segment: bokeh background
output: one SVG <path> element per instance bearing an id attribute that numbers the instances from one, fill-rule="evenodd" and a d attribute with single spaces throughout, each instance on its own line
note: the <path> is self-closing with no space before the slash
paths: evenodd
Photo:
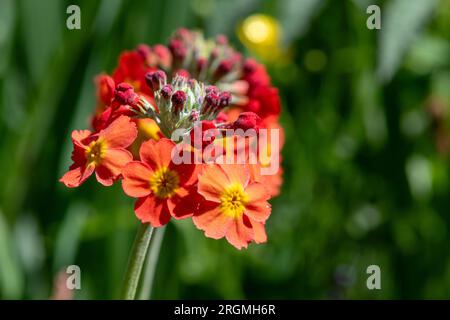
<path id="1" fill-rule="evenodd" d="M 152 1 L 110 0 L 99 1 L 19 0 L 0 0 L 0 299 L 46 299 L 53 295 L 54 278 L 69 265 L 75 264 L 81 267 L 81 290 L 74 292 L 77 299 L 117 299 L 128 255 L 138 222 L 132 211 L 133 200 L 122 193 L 119 185 L 109 188 L 101 187 L 92 180 L 75 190 L 66 189 L 58 180 L 70 163 L 70 132 L 76 128 L 87 128 L 89 116 L 95 106 L 94 76 L 104 71 L 112 72 L 121 51 L 131 49 L 140 43 L 164 43 L 174 30 L 181 26 L 203 30 L 208 37 L 226 33 L 235 47 L 265 63 L 283 99 L 282 123 L 287 134 L 283 153 L 284 183 L 281 195 L 273 200 L 273 213 L 267 224 L 268 244 L 250 246 L 248 250 L 238 251 L 224 241 L 209 240 L 188 221 L 173 221 L 166 227 L 151 298 L 264 298 L 313 299 L 450 298 L 450 109 L 450 0 L 353 0 L 343 1 L 321 0 L 174 0 Z M 382 30 L 368 30 L 366 7 L 371 4 L 381 5 Z M 366 268 L 373 263 L 381 267 L 382 290 L 368 290 Z M 72 3 L 81 7 L 81 30 L 68 30 L 66 9 Z"/>

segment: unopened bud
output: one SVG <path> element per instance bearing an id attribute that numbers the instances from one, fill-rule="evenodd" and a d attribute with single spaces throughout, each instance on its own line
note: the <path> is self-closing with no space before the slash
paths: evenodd
<path id="1" fill-rule="evenodd" d="M 205 90 L 207 94 L 212 93 L 216 94 L 217 95 L 219 91 L 217 87 L 212 85 L 211 85 L 207 87 L 206 88 Z"/>
<path id="2" fill-rule="evenodd" d="M 256 114 L 252 112 L 244 112 L 239 115 L 238 119 L 234 122 L 233 121 L 232 128 L 235 129 L 241 129 L 245 130 L 252 129 L 258 130 L 261 122 L 261 118 Z"/>
<path id="3" fill-rule="evenodd" d="M 176 78 L 176 76 L 184 78 L 190 78 L 190 72 L 185 69 L 180 69 L 176 71 L 175 76 Z"/>
<path id="4" fill-rule="evenodd" d="M 224 35 L 218 35 L 216 38 L 216 44 L 221 45 L 227 45 L 228 43 L 228 38 Z"/>
<path id="5" fill-rule="evenodd" d="M 153 47 L 153 51 L 157 58 L 157 64 L 166 69 L 170 66 L 172 58 L 170 51 L 166 46 L 158 44 Z"/>
<path id="6" fill-rule="evenodd" d="M 182 41 L 178 39 L 172 39 L 169 45 L 169 48 L 174 58 L 175 59 L 179 60 L 183 60 L 185 58 L 186 54 L 186 48 Z"/>
<path id="7" fill-rule="evenodd" d="M 256 70 L 257 66 L 257 62 L 253 59 L 247 59 L 244 64 L 243 69 L 244 73 L 247 75 L 252 73 Z"/>
<path id="8" fill-rule="evenodd" d="M 231 94 L 228 92 L 221 92 L 219 96 L 219 104 L 220 108 L 224 108 L 228 106 L 230 104 L 231 100 Z"/>
<path id="9" fill-rule="evenodd" d="M 132 105 L 134 102 L 138 97 L 138 96 L 134 91 L 133 87 L 130 84 L 123 82 L 119 84 L 118 84 L 115 89 L 115 99 L 120 103 L 124 105 Z"/>
<path id="10" fill-rule="evenodd" d="M 200 58 L 197 60 L 197 64 L 196 69 L 197 67 L 197 72 L 200 72 L 205 69 L 207 62 L 208 61 L 204 58 Z"/>
<path id="11" fill-rule="evenodd" d="M 219 64 L 215 72 L 215 77 L 218 79 L 229 73 L 232 69 L 234 65 L 234 62 L 230 59 L 226 59 L 228 60 L 222 60 Z"/>
<path id="12" fill-rule="evenodd" d="M 152 72 L 148 72 L 145 76 L 145 79 L 148 86 L 154 91 L 156 91 L 166 84 L 167 78 L 167 77 L 164 71 L 160 70 Z"/>
<path id="13" fill-rule="evenodd" d="M 141 57 L 144 60 L 146 60 L 149 54 L 151 54 L 151 49 L 148 45 L 144 44 L 141 44 L 137 47 L 136 51 Z"/>
<path id="14" fill-rule="evenodd" d="M 204 99 L 202 109 L 202 114 L 207 114 L 213 111 L 218 106 L 219 100 L 219 96 L 214 92 L 210 92 L 208 93 L 207 93 Z"/>
<path id="15" fill-rule="evenodd" d="M 178 114 L 183 110 L 184 104 L 186 101 L 186 94 L 184 91 L 178 90 L 173 94 L 171 98 L 172 104 L 172 109 L 175 114 Z"/>
<path id="16" fill-rule="evenodd" d="M 173 90 L 171 85 L 169 84 L 167 84 L 163 86 L 160 91 L 161 96 L 166 100 L 169 100 L 172 95 Z"/>

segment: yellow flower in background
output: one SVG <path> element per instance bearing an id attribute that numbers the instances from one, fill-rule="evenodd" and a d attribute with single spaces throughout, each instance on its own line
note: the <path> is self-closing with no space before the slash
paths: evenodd
<path id="1" fill-rule="evenodd" d="M 281 33 L 281 28 L 277 20 L 270 16 L 262 14 L 255 14 L 246 18 L 243 22 L 238 25 L 237 34 L 241 42 L 252 52 L 263 60 L 268 61 L 274 61 L 280 58 L 283 52 L 283 51 L 280 45 Z"/>

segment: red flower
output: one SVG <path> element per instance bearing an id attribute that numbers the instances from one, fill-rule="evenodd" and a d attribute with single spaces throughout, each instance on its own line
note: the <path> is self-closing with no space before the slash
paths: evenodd
<path id="1" fill-rule="evenodd" d="M 105 74 L 100 74 L 102 75 L 98 75 L 95 79 L 95 83 L 97 88 L 97 98 L 101 104 L 106 105 L 110 105 L 114 97 L 114 93 L 115 85 L 114 79 L 109 76 Z"/>
<path id="2" fill-rule="evenodd" d="M 156 69 L 147 66 L 145 59 L 140 52 L 136 50 L 134 51 L 126 52 L 122 53 L 119 59 L 119 64 L 116 70 L 114 71 L 113 76 L 115 83 L 127 82 L 133 86 L 135 91 L 139 93 L 143 93 L 150 97 L 154 97 L 152 91 L 146 84 L 145 79 L 145 74 Z"/>
<path id="3" fill-rule="evenodd" d="M 249 91 L 249 100 L 246 106 L 243 108 L 257 114 L 262 118 L 279 114 L 281 110 L 281 105 L 279 96 L 278 89 L 270 86 L 259 86 L 254 88 Z"/>
<path id="4" fill-rule="evenodd" d="M 243 247 L 247 247 L 247 244 L 253 240 L 258 243 L 265 242 L 266 238 L 264 228 L 264 224 L 270 214 L 271 210 L 270 205 L 267 201 L 269 197 L 264 187 L 261 183 L 251 181 L 249 169 L 245 165 L 227 164 L 215 164 L 211 165 L 205 165 L 203 170 L 199 176 L 198 189 L 198 193 L 206 199 L 201 202 L 199 207 L 194 215 L 193 220 L 194 224 L 200 229 L 205 231 L 205 236 L 217 239 L 225 237 L 229 243 L 239 249 Z"/>
<path id="5" fill-rule="evenodd" d="M 270 78 L 264 66 L 264 65 L 258 63 L 252 59 L 248 59 L 245 63 L 243 69 L 244 75 L 242 79 L 248 82 L 248 93 L 247 91 L 248 101 L 243 108 L 247 111 L 250 111 L 255 113 L 262 118 L 273 115 L 280 115 L 281 107 L 278 90 L 270 85 Z"/>
<path id="6" fill-rule="evenodd" d="M 252 112 L 244 112 L 239 115 L 237 120 L 232 123 L 231 126 L 234 129 L 241 129 L 245 131 L 246 130 L 253 129 L 256 131 L 258 131 L 260 127 L 261 123 L 261 118 L 256 114 Z"/>
<path id="7" fill-rule="evenodd" d="M 122 184 L 124 192 L 131 197 L 138 198 L 135 205 L 135 212 L 137 217 L 144 223 L 149 222 L 152 226 L 157 227 L 167 224 L 170 220 L 172 216 L 179 219 L 193 215 L 194 205 L 197 203 L 194 189 L 192 188 L 197 179 L 195 172 L 197 166 L 182 164 L 177 165 L 173 163 L 171 156 L 172 150 L 176 144 L 167 138 L 163 138 L 158 141 L 150 140 L 142 144 L 140 150 L 140 157 L 141 161 L 132 161 L 123 168 L 122 173 L 124 178 Z"/>
<path id="8" fill-rule="evenodd" d="M 95 171 L 97 180 L 102 184 L 109 187 L 120 176 L 122 167 L 132 160 L 132 154 L 125 149 L 132 144 L 137 135 L 137 130 L 135 125 L 128 117 L 122 116 L 113 122 L 105 129 L 95 134 L 88 130 L 76 131 L 72 131 L 72 139 L 74 147 L 72 155 L 72 159 L 74 163 L 70 166 L 70 170 L 59 180 L 69 187 L 76 187 L 81 184 Z"/>
<path id="9" fill-rule="evenodd" d="M 264 65 L 258 63 L 253 59 L 247 59 L 243 67 L 244 75 L 242 80 L 246 80 L 251 88 L 263 86 L 270 86 L 270 78 L 268 74 Z"/>

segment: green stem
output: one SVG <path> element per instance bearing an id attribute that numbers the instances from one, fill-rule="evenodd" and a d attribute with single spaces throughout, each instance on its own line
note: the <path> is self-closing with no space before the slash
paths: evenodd
<path id="1" fill-rule="evenodd" d="M 121 297 L 122 299 L 131 300 L 135 299 L 137 289 L 141 273 L 149 245 L 153 232 L 153 227 L 149 224 L 140 224 L 130 255 L 126 272 L 124 280 L 124 285 Z"/>
<path id="2" fill-rule="evenodd" d="M 158 262 L 161 245 L 162 244 L 165 232 L 165 227 L 161 227 L 154 230 L 154 234 L 151 240 L 145 264 L 143 278 L 141 282 L 141 287 L 139 291 L 138 298 L 140 300 L 147 300 L 151 298 L 151 296 L 157 264 Z"/>

